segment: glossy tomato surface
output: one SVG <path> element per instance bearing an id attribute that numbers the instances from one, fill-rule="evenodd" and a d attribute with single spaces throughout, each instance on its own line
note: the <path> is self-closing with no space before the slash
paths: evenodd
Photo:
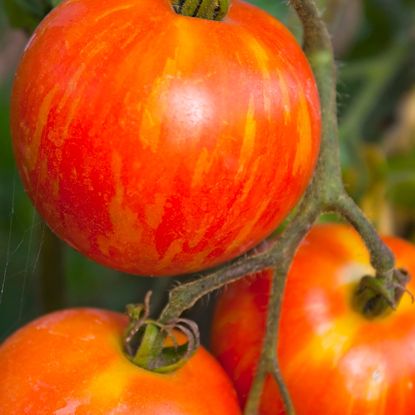
<path id="1" fill-rule="evenodd" d="M 35 321 L 16 332 L 0 348 L 0 365 L 2 372 L 0 383 L 0 414 L 5 415 L 116 415 L 240 415 L 236 395 L 225 373 L 216 361 L 202 348 L 178 371 L 168 374 L 156 374 L 137 367 L 128 360 L 122 352 L 121 337 L 127 323 L 125 316 L 117 313 L 92 309 L 75 309 L 53 313 Z"/>
<path id="2" fill-rule="evenodd" d="M 373 275 L 367 252 L 360 238 L 354 230 L 344 225 L 323 225 L 314 227 L 303 242 L 297 254 L 289 276 L 283 307 L 280 335 L 279 356 L 283 374 L 291 394 L 297 415 L 415 415 L 415 307 L 409 295 L 404 295 L 398 309 L 385 317 L 369 321 L 353 310 L 351 306 L 351 296 L 359 278 L 367 274 Z M 265 272 L 230 286 L 220 299 L 215 316 L 213 330 L 213 350 L 235 383 L 241 402 L 245 402 L 253 374 L 253 369 L 261 347 L 270 282 L 270 272 Z M 395 253 L 398 265 L 415 275 L 415 247 L 401 239 L 389 237 L 384 239 Z M 276 385 L 273 380 L 267 379 L 261 407 L 260 415 L 275 415 L 284 413 Z M 415 293 L 415 283 L 413 279 L 407 287 Z"/>
<path id="3" fill-rule="evenodd" d="M 273 231 L 297 202 L 310 179 L 318 153 L 320 126 L 319 102 L 314 79 L 305 57 L 292 35 L 276 20 L 254 6 L 234 0 L 229 15 L 220 22 L 182 16 L 174 13 L 168 0 L 66 0 L 49 14 L 35 32 L 26 49 L 15 79 L 12 101 L 12 134 L 17 163 L 27 191 L 39 211 L 53 230 L 70 245 L 102 264 L 134 274 L 167 275 L 191 272 L 213 266 L 232 258 L 252 247 Z"/>

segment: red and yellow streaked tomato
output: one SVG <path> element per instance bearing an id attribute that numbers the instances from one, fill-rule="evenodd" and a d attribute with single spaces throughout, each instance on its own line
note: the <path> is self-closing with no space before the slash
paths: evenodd
<path id="1" fill-rule="evenodd" d="M 385 316 L 369 321 L 351 307 L 352 294 L 360 277 L 373 273 L 366 248 L 357 233 L 347 225 L 316 225 L 302 243 L 290 271 L 283 306 L 278 353 L 283 375 L 289 388 L 297 415 L 409 415 L 415 413 L 415 307 L 409 295 L 404 295 L 397 310 Z M 213 350 L 235 383 L 241 403 L 245 402 L 260 349 L 264 330 L 270 283 L 270 272 L 265 272 L 234 284 L 225 291 L 217 306 L 213 327 Z M 385 241 L 396 255 L 397 265 L 415 275 L 415 247 L 407 242 L 394 237 L 386 237 Z M 268 377 L 261 403 L 261 415 L 284 414 L 275 381 Z M 409 291 L 415 292 L 415 281 L 411 281 L 408 286 Z"/>
<path id="2" fill-rule="evenodd" d="M 236 394 L 228 378 L 216 360 L 202 348 L 181 368 L 171 374 L 157 374 L 140 368 L 131 363 L 123 353 L 121 339 L 127 323 L 126 317 L 117 313 L 93 309 L 72 309 L 47 315 L 25 326 L 10 337 L 0 347 L 0 365 L 2 372 L 0 383 L 0 414 L 5 415 L 27 414 L 34 415 L 63 415 L 67 414 L 88 415 L 130 414 L 151 415 L 241 415 Z"/>
<path id="3" fill-rule="evenodd" d="M 320 120 L 318 94 L 312 73 L 304 55 L 292 35 L 275 19 L 249 4 L 234 0 L 229 15 L 221 22 L 181 16 L 175 13 L 168 0 L 66 0 L 49 14 L 35 32 L 26 49 L 15 79 L 12 100 L 12 136 L 17 163 L 26 189 L 38 210 L 53 230 L 70 245 L 102 264 L 134 274 L 172 275 L 204 269 L 228 260 L 251 248 L 274 230 L 300 198 L 312 174 L 319 148 Z"/>

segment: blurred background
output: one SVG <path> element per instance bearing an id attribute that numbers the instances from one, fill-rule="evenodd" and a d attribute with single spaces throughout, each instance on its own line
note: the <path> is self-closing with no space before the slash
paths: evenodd
<path id="1" fill-rule="evenodd" d="M 338 98 L 341 136 L 342 166 L 348 190 L 381 232 L 399 235 L 415 242 L 415 0 L 318 0 L 332 35 L 338 67 Z M 49 0 L 0 0 L 0 102 L 0 341 L 26 322 L 46 312 L 64 307 L 85 306 L 101 307 L 122 311 L 127 303 L 141 302 L 147 290 L 153 290 L 153 312 L 157 313 L 165 303 L 167 288 L 187 277 L 177 279 L 165 278 L 153 279 L 124 275 L 93 263 L 62 243 L 50 233 L 36 213 L 24 192 L 14 163 L 9 130 L 9 100 L 13 75 L 20 56 L 32 30 L 57 1 Z M 301 28 L 294 14 L 283 0 L 249 0 L 254 4 L 268 11 L 286 24 L 301 42 Z M 189 314 L 201 327 L 203 342 L 207 342 L 212 302 L 205 298 Z"/>

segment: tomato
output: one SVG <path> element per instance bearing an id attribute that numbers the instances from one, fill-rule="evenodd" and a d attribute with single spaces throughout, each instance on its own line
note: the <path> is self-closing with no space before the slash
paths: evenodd
<path id="1" fill-rule="evenodd" d="M 137 367 L 124 356 L 121 344 L 121 337 L 127 322 L 125 316 L 114 312 L 92 309 L 73 309 L 53 313 L 36 320 L 13 334 L 0 348 L 0 365 L 2 372 L 0 383 L 0 414 L 5 415 L 27 414 L 34 415 L 62 415 L 66 414 L 89 415 L 129 414 L 150 415 L 240 415 L 236 395 L 227 377 L 216 361 L 202 347 L 181 369 L 169 374 L 157 374 Z"/>
<path id="2" fill-rule="evenodd" d="M 67 0 L 51 12 L 34 33 L 26 49 L 16 76 L 13 91 L 11 120 L 14 150 L 24 185 L 36 207 L 53 230 L 70 245 L 100 263 L 132 274 L 169 275 L 197 271 L 227 261 L 252 247 L 273 231 L 298 201 L 310 179 L 318 155 L 320 128 L 319 100 L 314 78 L 304 55 L 292 35 L 275 19 L 249 4 L 234 0 L 229 15 L 221 22 L 177 15 L 166 0 Z"/>
<path id="3" fill-rule="evenodd" d="M 283 306 L 278 353 L 282 372 L 291 394 L 297 415 L 407 415 L 415 413 L 415 307 L 409 295 L 404 295 L 397 310 L 386 315 L 369 321 L 351 307 L 351 298 L 360 277 L 373 273 L 366 248 L 357 233 L 347 225 L 319 225 L 313 229 L 301 245 L 289 275 Z M 241 403 L 245 402 L 253 375 L 253 369 L 258 358 L 264 329 L 270 284 L 270 272 L 264 272 L 228 287 L 220 299 L 215 314 L 213 329 L 213 349 L 228 373 L 235 382 Z M 397 238 L 389 237 L 384 239 L 396 255 L 398 264 L 415 276 L 415 246 Z M 261 403 L 261 415 L 274 415 L 284 413 L 275 381 L 268 377 Z M 415 291 L 415 281 L 408 284 L 408 290 Z"/>

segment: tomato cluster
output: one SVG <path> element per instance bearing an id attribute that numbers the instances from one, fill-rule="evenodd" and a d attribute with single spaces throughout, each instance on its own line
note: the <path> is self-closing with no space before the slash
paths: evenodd
<path id="1" fill-rule="evenodd" d="M 163 276 L 196 272 L 226 262 L 249 250 L 275 230 L 299 200 L 309 182 L 317 160 L 320 141 L 320 112 L 317 88 L 307 60 L 292 35 L 272 17 L 243 1 L 234 0 L 229 13 L 222 21 L 194 18 L 177 13 L 180 2 L 161 0 L 65 0 L 49 14 L 33 34 L 17 72 L 13 90 L 11 126 L 17 164 L 27 192 L 45 221 L 63 240 L 87 256 L 107 266 L 134 274 Z M 219 299 L 213 327 L 213 350 L 236 386 L 239 402 L 228 377 L 216 362 L 202 347 L 180 370 L 160 375 L 138 367 L 127 357 L 121 340 L 128 320 L 118 313 L 92 309 L 66 310 L 45 316 L 19 330 L 0 346 L 0 413 L 6 415 L 23 414 L 116 414 L 239 415 L 249 392 L 262 343 L 270 286 L 271 271 L 264 271 L 231 286 Z M 415 379 L 415 322 L 409 296 L 403 298 L 398 311 L 370 321 L 354 309 L 352 299 L 358 280 L 371 271 L 365 245 L 351 228 L 339 224 L 315 227 L 302 244 L 289 276 L 282 315 L 278 353 L 284 377 L 299 415 L 415 414 L 415 399 L 411 392 Z M 274 415 L 284 411 L 276 383 L 269 377 L 262 397 L 260 415 Z M 415 247 L 390 237 L 386 241 L 397 255 L 398 265 L 415 274 Z"/>

